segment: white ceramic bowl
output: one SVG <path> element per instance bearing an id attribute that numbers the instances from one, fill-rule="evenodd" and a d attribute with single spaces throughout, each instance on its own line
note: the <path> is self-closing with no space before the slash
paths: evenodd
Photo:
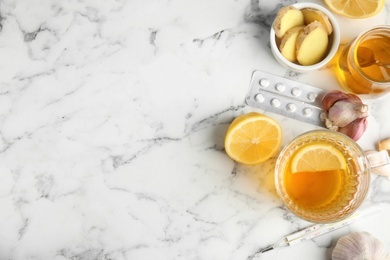
<path id="1" fill-rule="evenodd" d="M 291 62 L 284 57 L 279 50 L 276 41 L 276 37 L 275 32 L 273 28 L 273 23 L 270 32 L 270 42 L 271 50 L 275 58 L 281 65 L 290 70 L 297 72 L 303 73 L 312 71 L 317 70 L 325 66 L 335 55 L 338 49 L 340 42 L 340 29 L 336 19 L 331 12 L 324 7 L 320 5 L 306 2 L 302 2 L 291 5 L 299 9 L 307 8 L 311 8 L 316 9 L 321 11 L 327 15 L 333 27 L 333 31 L 329 39 L 330 44 L 328 49 L 327 56 L 323 60 L 318 63 L 312 65 L 306 66 Z"/>

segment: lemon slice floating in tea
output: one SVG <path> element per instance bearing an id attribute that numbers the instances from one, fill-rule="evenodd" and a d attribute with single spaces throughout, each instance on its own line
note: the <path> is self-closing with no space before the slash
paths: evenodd
<path id="1" fill-rule="evenodd" d="M 375 15 L 381 11 L 384 5 L 384 0 L 324 0 L 330 10 L 342 16 L 350 18 L 365 18 L 370 17 Z"/>
<path id="2" fill-rule="evenodd" d="M 317 143 L 313 144 L 310 144 L 303 147 L 299 150 L 297 152 L 292 159 L 291 166 L 291 173 L 304 172 L 320 172 L 336 170 L 345 169 L 346 167 L 346 162 L 342 153 L 338 149 L 333 146 L 329 144 L 323 143 Z"/>
<path id="3" fill-rule="evenodd" d="M 278 122 L 271 118 L 262 114 L 253 112 L 236 117 L 237 118 L 230 124 L 225 137 L 225 150 L 229 157 L 240 163 L 247 164 L 257 164 L 265 161 L 271 157 L 276 153 L 280 146 L 282 138 L 282 132 L 281 127 Z"/>

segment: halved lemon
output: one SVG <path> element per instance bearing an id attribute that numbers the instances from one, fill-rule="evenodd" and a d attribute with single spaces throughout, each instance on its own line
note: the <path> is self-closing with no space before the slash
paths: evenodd
<path id="1" fill-rule="evenodd" d="M 225 150 L 229 157 L 240 163 L 247 164 L 257 164 L 265 161 L 270 158 L 276 153 L 280 146 L 282 138 L 282 132 L 280 124 L 272 118 L 256 112 L 252 112 L 237 117 L 230 125 L 225 136 Z"/>
<path id="2" fill-rule="evenodd" d="M 384 5 L 384 0 L 324 0 L 324 1 L 331 11 L 335 12 L 335 13 L 345 17 L 354 18 L 365 18 L 370 17 L 375 15 L 381 11 Z"/>
<path id="3" fill-rule="evenodd" d="M 291 173 L 304 172 L 319 172 L 337 170 L 341 170 L 346 168 L 346 162 L 342 153 L 338 149 L 331 145 L 326 143 L 314 143 L 305 146 L 298 150 L 296 154 L 293 157 L 291 163 Z"/>

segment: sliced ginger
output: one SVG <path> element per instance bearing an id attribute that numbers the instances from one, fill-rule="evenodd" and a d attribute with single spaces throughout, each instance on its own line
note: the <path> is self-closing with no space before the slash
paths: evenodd
<path id="1" fill-rule="evenodd" d="M 331 22 L 329 20 L 328 16 L 324 13 L 322 11 L 310 8 L 305 8 L 300 11 L 303 13 L 305 24 L 307 25 L 315 21 L 319 21 L 324 27 L 328 34 L 329 35 L 332 33 L 333 29 Z"/>
<path id="2" fill-rule="evenodd" d="M 279 46 L 280 51 L 285 58 L 291 62 L 295 62 L 297 60 L 296 51 L 296 45 L 299 33 L 306 27 L 303 25 L 300 26 L 296 26 L 287 31 L 281 40 L 281 42 Z"/>
<path id="3" fill-rule="evenodd" d="M 321 61 L 326 53 L 328 45 L 328 34 L 320 22 L 314 21 L 305 27 L 300 33 L 298 37 L 296 47 L 297 61 L 302 65 L 312 65 Z"/>
<path id="4" fill-rule="evenodd" d="M 298 9 L 292 6 L 285 6 L 287 7 L 282 7 L 279 11 L 275 19 L 274 26 L 275 33 L 278 38 L 282 38 L 287 31 L 295 26 L 304 25 L 304 20 L 303 13 Z"/>
<path id="5" fill-rule="evenodd" d="M 328 49 L 329 37 L 333 31 L 333 27 L 327 15 L 322 11 L 311 8 L 298 9 L 293 6 L 287 6 L 281 8 L 278 13 L 273 26 L 275 32 L 277 44 L 281 53 L 288 61 L 298 63 L 301 65 L 312 65 L 321 61 L 324 57 Z"/>

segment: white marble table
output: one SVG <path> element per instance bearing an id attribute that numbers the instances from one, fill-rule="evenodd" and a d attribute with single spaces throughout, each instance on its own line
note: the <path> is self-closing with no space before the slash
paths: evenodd
<path id="1" fill-rule="evenodd" d="M 299 245 L 258 255 L 258 250 L 276 241 L 283 236 L 309 225 L 284 209 L 275 192 L 273 177 L 274 158 L 261 165 L 251 167 L 235 164 L 224 152 L 223 142 L 226 129 L 234 117 L 256 109 L 246 106 L 244 101 L 252 71 L 261 70 L 326 89 L 341 89 L 328 68 L 308 74 L 291 73 L 280 66 L 273 58 L 269 46 L 269 29 L 277 9 L 296 1 L 241 0 L 189 1 L 152 0 L 62 1 L 35 0 L 2 0 L 0 7 L 0 259 L 26 260 L 31 259 L 132 259 L 317 259 L 329 259 L 338 238 L 351 232 L 365 230 L 378 237 L 390 251 L 390 179 L 373 175 L 368 202 L 382 205 L 383 211 L 348 227 Z M 372 149 L 377 140 L 390 137 L 389 95 L 375 100 L 365 97 L 370 107 L 369 128 L 358 143 L 365 149 Z M 389 23 L 389 1 L 378 16 L 363 20 L 348 20 L 338 16 L 344 42 L 376 24 Z M 315 127 L 266 112 L 279 121 L 284 130 L 283 146 L 297 135 Z"/>

